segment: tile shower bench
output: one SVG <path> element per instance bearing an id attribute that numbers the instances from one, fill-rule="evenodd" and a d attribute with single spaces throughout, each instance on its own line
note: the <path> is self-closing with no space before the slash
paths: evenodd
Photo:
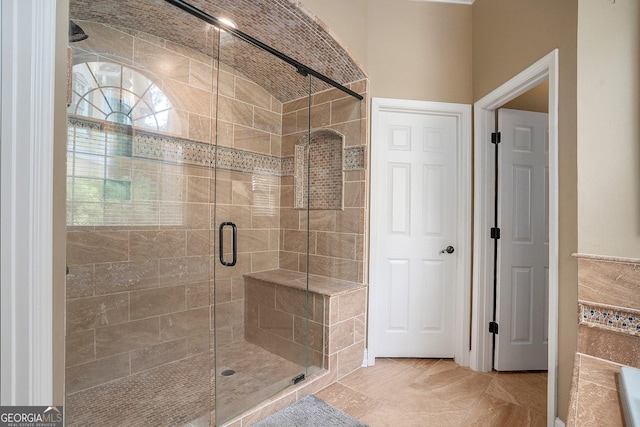
<path id="1" fill-rule="evenodd" d="M 365 346 L 366 322 L 367 286 L 361 283 L 339 280 L 310 274 L 308 301 L 309 320 L 308 324 L 310 353 L 310 364 L 319 368 L 324 367 L 336 380 L 359 368 L 362 364 Z M 277 269 L 253 273 L 244 274 L 245 290 L 245 340 L 262 347 L 288 360 L 298 363 L 305 360 L 305 331 L 307 324 L 305 316 L 307 310 L 306 273 Z"/>

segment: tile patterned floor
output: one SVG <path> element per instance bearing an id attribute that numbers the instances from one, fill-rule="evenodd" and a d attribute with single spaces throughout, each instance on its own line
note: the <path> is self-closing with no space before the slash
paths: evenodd
<path id="1" fill-rule="evenodd" d="M 386 426 L 439 426 L 546 426 L 546 373 L 478 373 L 459 366 L 450 360 L 426 359 L 377 359 L 375 366 L 358 370 L 316 394 L 320 398 L 373 427 Z M 209 424 L 210 390 L 211 382 L 206 376 L 212 363 L 207 354 L 145 372 L 79 393 L 67 396 L 67 426 L 155 426 L 166 425 L 203 426 Z M 227 417 L 241 411 L 246 403 L 242 403 L 247 396 L 263 399 L 284 387 L 303 368 L 247 343 L 241 343 L 220 354 L 217 379 L 224 392 L 218 402 L 230 412 Z M 220 375 L 222 370 L 235 369 L 236 374 L 226 377 Z M 275 383 L 274 378 L 284 377 L 290 379 Z M 258 370 L 249 368 L 260 366 Z"/>
<path id="2" fill-rule="evenodd" d="M 67 395 L 65 405 L 65 426 L 70 427 L 86 427 L 90 426 L 111 427 L 135 427 L 182 426 L 203 427 L 209 425 L 210 411 L 210 360 L 207 353 L 165 365 L 72 394 Z"/>
<path id="3" fill-rule="evenodd" d="M 546 396 L 547 372 L 521 373 L 478 373 L 459 366 L 450 360 L 426 359 L 377 359 L 375 366 L 358 370 L 316 394 L 320 398 L 373 427 L 390 426 L 439 426 L 546 426 Z"/>
<path id="4" fill-rule="evenodd" d="M 218 365 L 216 369 L 217 395 L 216 403 L 217 419 L 226 421 L 268 398 L 292 384 L 293 377 L 305 372 L 305 367 L 280 357 L 248 342 L 243 341 L 222 348 L 218 355 Z M 233 375 L 223 375 L 223 372 L 233 370 Z"/>

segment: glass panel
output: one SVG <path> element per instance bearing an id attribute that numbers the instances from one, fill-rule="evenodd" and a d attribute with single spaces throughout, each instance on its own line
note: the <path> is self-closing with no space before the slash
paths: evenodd
<path id="1" fill-rule="evenodd" d="M 162 1 L 155 4 L 169 23 L 179 21 L 199 34 L 203 48 L 196 50 L 180 45 L 182 41 L 145 33 L 143 26 L 125 29 L 116 3 L 96 0 L 92 4 L 71 0 L 71 14 L 92 7 L 94 21 L 76 20 L 90 38 L 70 45 L 73 51 L 72 92 L 68 124 L 67 179 L 67 257 L 68 265 L 66 305 L 66 389 L 65 420 L 67 426 L 102 425 L 146 425 L 209 426 L 212 407 L 210 288 L 211 233 L 211 170 L 213 147 L 211 132 L 195 132 L 194 122 L 202 129 L 211 129 L 215 97 L 212 91 L 213 31 L 205 29 L 201 21 Z M 202 90 L 203 81 L 208 80 L 209 90 Z M 198 68 L 197 79 L 189 74 Z"/>
<path id="2" fill-rule="evenodd" d="M 306 208 L 309 238 L 313 248 L 308 257 L 308 281 L 310 316 L 308 324 L 309 350 L 308 375 L 327 367 L 323 364 L 328 356 L 323 354 L 324 345 L 322 332 L 324 328 L 322 314 L 329 300 L 318 289 L 331 289 L 336 285 L 343 286 L 345 281 L 362 283 L 364 260 L 365 175 L 364 168 L 365 156 L 362 118 L 364 102 L 318 79 L 311 77 L 312 92 L 309 119 L 310 125 L 308 134 L 295 140 L 295 167 L 294 190 L 296 197 L 296 208 Z M 354 331 L 354 343 L 359 332 L 356 325 Z M 364 315 L 360 320 L 364 326 Z"/>
<path id="3" fill-rule="evenodd" d="M 309 78 L 300 74 L 290 65 L 226 32 L 220 34 L 220 68 L 218 78 L 215 223 L 222 231 L 217 237 L 215 247 L 217 251 L 222 238 L 222 259 L 215 262 L 215 349 L 216 385 L 215 389 L 216 423 L 220 425 L 305 377 L 308 363 L 306 268 L 308 241 L 306 209 L 293 209 L 293 159 L 295 140 L 308 134 Z M 233 253 L 234 226 L 237 230 L 237 255 Z"/>

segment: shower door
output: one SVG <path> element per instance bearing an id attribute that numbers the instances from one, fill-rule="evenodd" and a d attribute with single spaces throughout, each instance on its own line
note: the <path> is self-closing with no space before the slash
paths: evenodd
<path id="1" fill-rule="evenodd" d="M 306 270 L 308 239 L 306 208 L 293 209 L 292 171 L 295 139 L 308 135 L 308 110 L 310 79 L 276 57 L 223 30 L 220 34 L 217 98 L 215 165 L 214 261 L 215 418 L 218 426 L 307 376 L 308 359 Z M 290 254 L 284 255 L 282 223 L 295 222 L 295 235 Z M 298 279 L 296 288 L 284 286 L 278 280 L 283 274 L 284 257 L 293 262 L 285 267 Z M 251 275 L 261 271 L 276 280 L 252 280 Z M 287 123 L 287 108 L 301 109 L 301 113 Z"/>
<path id="2" fill-rule="evenodd" d="M 67 426 L 105 425 L 172 425 L 209 426 L 211 414 L 210 277 L 211 171 L 213 148 L 210 128 L 213 107 L 213 34 L 203 30 L 198 20 L 165 3 L 128 2 L 128 15 L 116 13 L 119 6 L 107 1 L 70 2 L 70 17 L 88 34 L 88 39 L 70 44 L 72 60 L 67 152 L 67 238 L 65 420 Z M 158 31 L 163 27 L 154 20 L 136 19 L 151 11 L 160 13 L 169 22 L 181 20 L 197 34 L 198 45 Z"/>

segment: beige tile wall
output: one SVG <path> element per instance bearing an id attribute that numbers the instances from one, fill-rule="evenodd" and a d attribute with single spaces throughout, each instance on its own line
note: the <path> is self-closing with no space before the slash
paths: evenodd
<path id="1" fill-rule="evenodd" d="M 278 268 L 280 205 L 279 177 L 256 173 L 218 169 L 215 176 L 216 185 L 211 199 L 216 201 L 212 206 L 212 212 L 215 216 L 211 225 L 216 232 L 215 248 L 219 245 L 217 230 L 221 222 L 233 221 L 238 227 L 238 261 L 235 267 L 223 267 L 216 259 L 216 307 L 217 311 L 216 330 L 218 347 L 244 340 L 245 333 L 244 318 L 244 293 L 243 273 Z M 223 66 L 220 73 L 218 119 L 218 145 L 249 152 L 280 157 L 281 147 L 281 116 L 282 104 L 271 95 L 228 67 Z M 231 260 L 231 235 L 225 235 L 225 260 Z"/>
<path id="2" fill-rule="evenodd" d="M 209 180 L 201 181 L 202 175 L 208 171 L 193 167 L 185 167 L 174 178 L 183 178 L 187 183 L 181 196 L 180 209 L 184 221 L 181 226 L 157 226 L 91 227 L 69 227 L 67 233 L 67 263 L 69 267 L 67 279 L 66 330 L 66 393 L 73 393 L 148 369 L 206 352 L 209 348 L 209 304 L 208 291 L 210 271 L 209 264 L 209 203 L 189 203 L 199 198 Z"/>
<path id="3" fill-rule="evenodd" d="M 210 169 L 145 160 L 132 160 L 129 166 L 133 189 L 131 205 L 135 215 L 136 203 L 153 204 L 157 206 L 154 216 L 139 219 L 145 225 L 135 226 L 136 221 L 121 227 L 69 227 L 67 234 L 67 262 L 68 266 L 66 320 L 66 390 L 74 402 L 82 402 L 82 391 L 177 361 L 185 361 L 210 351 L 210 277 L 211 207 L 209 198 L 211 193 Z M 173 102 L 174 110 L 167 134 L 211 144 L 212 91 L 214 74 L 211 58 L 179 47 L 163 40 L 139 33 L 127 33 L 95 23 L 84 22 L 82 27 L 91 37 L 74 49 L 74 63 L 89 61 L 108 61 L 130 66 L 154 81 Z M 205 369 L 200 375 L 209 376 L 209 367 Z"/>
<path id="4" fill-rule="evenodd" d="M 75 227 L 68 231 L 67 261 L 69 268 L 67 279 L 67 366 L 74 367 L 67 375 L 67 391 L 78 391 L 69 385 L 75 381 L 73 373 L 82 373 L 82 365 L 114 354 L 125 353 L 180 338 L 200 339 L 191 335 L 201 333 L 208 337 L 208 304 L 192 298 L 194 292 L 202 293 L 202 283 L 206 284 L 209 276 L 208 251 L 199 254 L 187 248 L 188 230 L 114 230 L 102 227 L 89 230 L 84 227 Z M 97 385 L 88 379 L 87 385 Z M 188 342 L 182 340 L 185 349 Z"/>
<path id="5" fill-rule="evenodd" d="M 215 299 L 218 316 L 215 322 L 218 344 L 231 343 L 244 339 L 245 330 L 243 273 L 281 268 L 306 272 L 306 227 L 311 228 L 309 271 L 318 275 L 364 283 L 367 169 L 344 171 L 344 209 L 307 212 L 293 209 L 293 177 L 235 170 L 216 170 L 214 189 L 210 169 L 136 159 L 132 167 L 133 178 L 149 183 L 146 194 L 135 194 L 134 199 L 158 202 L 157 225 L 110 227 L 69 227 L 67 235 L 67 288 L 66 385 L 68 395 L 207 352 L 212 339 L 213 263 L 216 267 Z M 158 38 L 135 32 L 126 33 L 94 23 L 82 22 L 90 40 L 74 52 L 74 63 L 86 61 L 116 61 L 138 69 L 154 81 L 174 103 L 175 113 L 168 135 L 209 143 L 217 131 L 220 146 L 281 158 L 293 157 L 294 145 L 305 133 L 307 100 L 283 104 L 236 72 L 223 66 L 219 76 L 219 117 L 216 130 L 212 100 L 217 70 L 212 67 L 210 58 Z M 335 89 L 313 96 L 311 126 L 331 128 L 345 135 L 344 146 L 366 146 L 366 103 L 354 101 Z M 362 363 L 366 299 L 359 292 L 352 297 L 340 297 L 330 303 L 332 313 L 352 313 L 347 317 L 335 316 L 336 330 L 329 351 L 343 375 Z M 231 219 L 238 225 L 238 265 L 227 269 L 210 257 L 212 244 L 217 245 L 217 224 Z M 163 215 L 182 218 L 181 225 L 163 226 Z M 366 81 L 350 85 L 351 89 L 366 95 Z M 231 257 L 227 247 L 224 257 Z"/>
<path id="6" fill-rule="evenodd" d="M 280 268 L 303 272 L 307 271 L 306 247 L 301 247 L 300 240 L 309 227 L 309 270 L 311 274 L 362 283 L 366 282 L 364 241 L 367 213 L 367 164 L 364 169 L 343 171 L 342 209 L 312 209 L 307 216 L 307 210 L 295 208 L 295 182 L 291 176 L 283 176 L 281 186 L 281 237 Z M 367 118 L 366 101 L 359 101 L 336 89 L 331 89 L 311 97 L 311 130 L 331 129 L 343 136 L 343 147 L 366 146 L 367 136 L 366 128 Z M 296 144 L 309 139 L 307 125 L 309 121 L 308 101 L 304 99 L 287 103 L 283 107 L 283 134 L 282 157 L 294 157 Z M 367 82 L 356 82 L 349 88 L 366 96 Z"/>

